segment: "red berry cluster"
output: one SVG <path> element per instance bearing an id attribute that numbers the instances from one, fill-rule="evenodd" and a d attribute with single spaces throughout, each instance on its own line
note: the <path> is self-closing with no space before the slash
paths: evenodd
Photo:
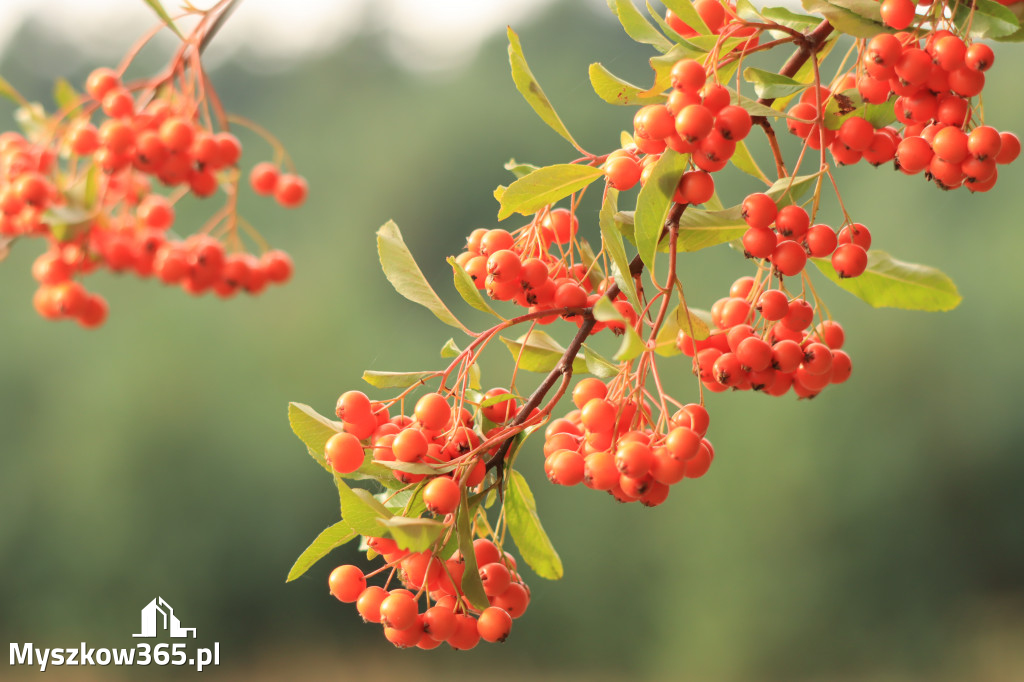
<path id="1" fill-rule="evenodd" d="M 779 207 L 771 197 L 763 193 L 747 195 L 742 204 L 742 215 L 748 227 L 742 238 L 745 254 L 749 257 L 769 260 L 778 276 L 794 276 L 803 271 L 808 257 L 825 258 L 831 256 L 833 267 L 841 278 L 856 277 L 863 273 L 868 263 L 867 252 L 871 245 L 871 232 L 861 223 L 851 223 L 843 227 L 838 234 L 829 225 L 820 223 L 811 225 L 810 217 L 805 209 L 795 204 Z"/>
<path id="2" fill-rule="evenodd" d="M 495 455 L 507 435 L 502 426 L 518 412 L 517 401 L 505 389 L 495 388 L 485 393 L 478 414 L 495 425 L 486 436 L 475 430 L 475 415 L 464 406 L 452 405 L 441 393 L 428 393 L 417 399 L 412 416 L 398 415 L 390 418 L 388 404 L 370 400 L 362 391 L 346 391 L 337 401 L 336 414 L 342 421 L 342 429 L 325 443 L 325 459 L 337 473 L 350 474 L 371 461 L 391 466 L 397 480 L 416 487 L 425 510 L 442 519 L 451 533 L 463 489 L 476 489 L 485 479 L 488 457 Z M 368 549 L 384 557 L 385 567 L 395 570 L 404 588 L 388 590 L 375 586 L 367 587 L 364 573 L 355 566 L 340 566 L 330 575 L 330 591 L 342 602 L 354 602 L 365 621 L 383 624 L 386 638 L 398 647 L 433 648 L 446 641 L 455 649 L 471 649 L 481 638 L 492 643 L 507 638 L 513 618 L 521 617 L 529 602 L 529 590 L 517 572 L 515 559 L 486 538 L 474 540 L 474 554 L 489 607 L 477 611 L 461 592 L 467 562 L 458 550 L 446 558 L 442 549 L 412 553 L 402 549 L 390 538 L 366 537 Z M 434 474 L 404 472 L 405 465 L 426 465 L 437 470 Z M 427 608 L 419 613 L 419 597 L 425 598 Z"/>
<path id="3" fill-rule="evenodd" d="M 610 386 L 594 377 L 579 380 L 571 396 L 577 408 L 563 418 L 552 421 L 545 430 L 545 472 L 551 482 L 559 485 L 570 486 L 582 483 L 589 488 L 608 492 L 620 502 L 639 502 L 648 507 L 660 505 L 667 499 L 670 487 L 686 478 L 698 478 L 706 473 L 714 457 L 714 449 L 705 436 L 711 420 L 702 405 L 690 404 L 682 407 L 667 419 L 667 433 L 661 433 L 662 426 L 651 421 L 651 408 L 624 394 L 625 382 L 613 382 Z"/>
<path id="4" fill-rule="evenodd" d="M 706 339 L 696 340 L 681 329 L 676 342 L 685 355 L 693 358 L 693 369 L 706 389 L 716 392 L 732 389 L 760 391 L 768 395 L 781 396 L 792 390 L 800 398 L 813 398 L 828 385 L 846 382 L 851 373 L 852 365 L 849 355 L 841 349 L 845 340 L 844 330 L 839 323 L 827 319 L 812 328 L 815 312 L 814 307 L 802 298 L 790 298 L 783 290 L 762 288 L 754 277 L 742 277 L 732 284 L 729 297 L 720 299 L 712 306 L 711 317 L 716 328 Z"/>
<path id="5" fill-rule="evenodd" d="M 749 36 L 748 40 L 741 43 L 732 49 L 738 51 L 747 51 L 757 46 L 760 38 L 756 28 L 744 25 L 737 15 L 735 2 L 724 3 L 717 0 L 695 0 L 692 4 L 700 17 L 712 34 L 719 35 L 725 38 L 740 38 Z M 694 37 L 699 35 L 698 31 L 687 24 L 670 10 L 666 10 L 665 21 L 670 28 L 684 38 Z"/>
<path id="6" fill-rule="evenodd" d="M 579 228 L 579 221 L 572 211 L 560 208 L 546 210 L 535 215 L 532 223 L 512 232 L 502 229 L 476 229 L 467 238 L 466 250 L 456 257 L 456 262 L 465 269 L 479 289 L 484 290 L 491 299 L 514 302 L 528 309 L 531 313 L 564 308 L 581 308 L 592 305 L 609 285 L 609 281 L 595 276 L 596 270 L 582 262 L 575 238 Z M 614 303 L 624 317 L 635 321 L 636 315 L 631 306 L 620 298 Z M 558 320 L 558 313 L 537 318 L 542 325 Z M 613 322 L 594 327 L 594 333 L 608 326 L 613 328 L 622 324 Z M 580 315 L 570 315 L 579 324 Z"/>
<path id="7" fill-rule="evenodd" d="M 84 92 L 43 126 L 30 127 L 28 138 L 11 131 L 0 136 L 0 236 L 11 238 L 44 237 L 50 249 L 38 258 L 32 271 L 40 286 L 33 299 L 36 310 L 46 319 L 75 319 L 85 327 L 100 326 L 108 314 L 104 298 L 86 291 L 79 279 L 100 268 L 158 278 L 196 295 L 211 290 L 226 298 L 240 290 L 258 295 L 267 285 L 284 283 L 292 276 L 292 260 L 282 251 L 269 250 L 257 235 L 261 256 L 248 253 L 238 236 L 237 192 L 242 145 L 221 120 L 219 132 L 205 113 L 207 92 L 197 85 L 186 91 L 184 78 L 159 78 L 137 83 L 125 83 L 118 72 L 99 67 L 88 76 Z M 227 204 L 202 231 L 183 239 L 170 237 L 175 220 L 175 203 L 187 194 L 203 199 L 220 191 L 226 192 Z M 306 183 L 299 175 L 279 175 L 273 164 L 259 164 L 273 171 L 272 193 L 284 207 L 300 206 L 306 195 Z M 168 188 L 165 194 L 153 188 L 157 184 Z"/>
<path id="8" fill-rule="evenodd" d="M 386 639 L 399 648 L 433 649 L 446 642 L 455 650 L 473 649 L 482 639 L 488 642 L 503 642 L 509 636 L 513 621 L 526 611 L 530 600 L 530 590 L 517 571 L 515 558 L 488 539 L 478 538 L 473 542 L 473 554 L 489 605 L 481 610 L 475 609 L 464 597 L 459 586 L 466 569 L 466 560 L 458 549 L 447 560 L 429 551 L 412 553 L 402 549 L 390 538 L 365 537 L 368 557 L 381 555 L 386 565 L 368 576 L 358 567 L 350 564 L 336 567 L 329 576 L 330 593 L 343 603 L 354 603 L 364 622 L 381 623 Z M 389 568 L 403 586 L 389 589 L 385 586 L 367 585 L 367 578 Z"/>
<path id="9" fill-rule="evenodd" d="M 980 95 L 985 84 L 985 73 L 995 61 L 992 48 L 982 43 L 967 44 L 962 38 L 946 30 L 935 30 L 923 42 L 910 33 L 879 33 L 865 44 L 856 74 L 843 77 L 834 88 L 808 89 L 789 111 L 788 129 L 816 150 L 825 145 L 839 164 L 850 165 L 863 159 L 876 166 L 895 159 L 897 168 L 910 175 L 925 172 L 927 178 L 947 190 L 963 186 L 974 192 L 988 191 L 997 183 L 997 165 L 1012 163 L 1020 153 L 1020 142 L 1016 135 L 976 123 L 972 98 Z M 818 125 L 819 114 L 834 98 L 838 104 L 837 113 L 842 114 L 853 93 L 869 104 L 882 104 L 893 98 L 895 115 L 903 130 L 887 126 L 876 129 L 868 119 L 859 115 L 848 115 L 836 130 Z"/>

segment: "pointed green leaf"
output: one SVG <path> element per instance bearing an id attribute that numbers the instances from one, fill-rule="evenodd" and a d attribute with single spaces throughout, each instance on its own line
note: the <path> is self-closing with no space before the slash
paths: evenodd
<path id="1" fill-rule="evenodd" d="M 541 168 L 513 182 L 505 191 L 499 200 L 501 205 L 497 219 L 502 220 L 517 212 L 526 216 L 532 215 L 544 207 L 560 200 L 587 186 L 599 178 L 604 177 L 604 171 L 598 168 L 573 164 L 559 164 Z"/>
<path id="2" fill-rule="evenodd" d="M 759 22 L 763 21 L 764 15 L 757 10 L 749 0 L 737 0 L 736 5 L 736 13 L 739 18 L 749 22 Z"/>
<path id="3" fill-rule="evenodd" d="M 65 115 L 68 119 L 73 118 L 82 101 L 82 97 L 65 78 L 58 78 L 55 83 L 53 93 L 55 102 L 59 111 Z"/>
<path id="4" fill-rule="evenodd" d="M 794 12 L 784 7 L 766 7 L 760 12 L 763 17 L 778 24 L 804 32 L 817 26 L 821 20 L 820 18 Z"/>
<path id="5" fill-rule="evenodd" d="M 619 374 L 619 368 L 601 355 L 585 344 L 582 345 L 585 363 L 588 371 L 601 379 L 609 379 Z"/>
<path id="6" fill-rule="evenodd" d="M 394 516 L 381 522 L 400 548 L 412 552 L 422 552 L 431 548 L 436 542 L 445 528 L 444 524 L 434 519 L 426 518 L 409 518 L 402 516 Z"/>
<path id="7" fill-rule="evenodd" d="M 520 368 L 527 371 L 545 373 L 550 372 L 558 363 L 565 353 L 565 349 L 555 341 L 552 337 L 542 330 L 535 329 L 528 334 L 513 340 L 500 336 L 500 340 L 506 345 L 514 360 L 518 359 Z M 587 368 L 584 360 L 578 356 L 573 360 L 573 372 L 586 372 Z"/>
<path id="8" fill-rule="evenodd" d="M 441 349 L 440 354 L 441 358 L 453 358 L 458 356 L 463 351 L 455 344 L 454 339 L 450 338 Z"/>
<path id="9" fill-rule="evenodd" d="M 631 0 L 608 0 L 608 5 L 623 27 L 628 36 L 638 43 L 650 45 L 661 52 L 667 52 L 674 44 L 656 28 L 650 24 L 644 16 L 633 4 Z"/>
<path id="10" fill-rule="evenodd" d="M 28 101 L 4 78 L 0 75 L 0 95 L 18 104 L 22 107 L 28 107 L 29 105 Z"/>
<path id="11" fill-rule="evenodd" d="M 633 359 L 646 350 L 646 344 L 633 327 L 629 324 L 610 300 L 603 296 L 598 299 L 593 308 L 593 316 L 600 322 L 620 322 L 623 333 L 623 337 L 619 348 L 613 357 L 618 362 L 625 362 Z"/>
<path id="12" fill-rule="evenodd" d="M 472 307 L 483 312 L 489 313 L 500 319 L 504 319 L 487 302 L 477 288 L 472 278 L 454 257 L 448 257 L 447 261 L 452 267 L 455 287 L 464 300 Z"/>
<path id="13" fill-rule="evenodd" d="M 511 171 L 516 178 L 521 178 L 538 169 L 538 166 L 526 163 L 518 163 L 514 158 L 506 162 L 504 166 L 505 169 Z"/>
<path id="14" fill-rule="evenodd" d="M 576 142 L 556 112 L 531 71 L 524 56 L 518 34 L 509 27 L 507 33 L 509 42 L 508 51 L 512 76 L 517 89 L 543 121 L 576 148 L 582 152 L 582 148 Z"/>
<path id="15" fill-rule="evenodd" d="M 185 36 L 180 31 L 174 23 L 170 16 L 164 8 L 159 0 L 144 0 L 149 7 L 153 9 L 153 10 L 164 24 L 170 29 L 182 40 L 186 40 Z"/>
<path id="16" fill-rule="evenodd" d="M 869 38 L 881 32 L 890 32 L 879 21 L 873 20 L 839 5 L 827 0 L 801 0 L 801 4 L 806 11 L 819 14 L 829 21 L 839 32 L 859 38 Z M 879 3 L 874 3 L 875 7 L 879 7 Z"/>
<path id="17" fill-rule="evenodd" d="M 388 280 L 399 294 L 410 300 L 425 307 L 444 323 L 464 331 L 469 331 L 455 317 L 431 287 L 408 249 L 396 224 L 389 221 L 377 231 L 378 254 L 382 268 Z"/>
<path id="18" fill-rule="evenodd" d="M 601 64 L 595 62 L 590 65 L 589 70 L 590 82 L 596 94 L 605 102 L 615 105 L 642 105 L 664 103 L 668 97 L 660 94 L 649 94 L 646 89 L 632 84 L 616 76 Z"/>
<path id="19" fill-rule="evenodd" d="M 291 402 L 288 410 L 289 422 L 293 431 L 306 446 L 313 459 L 322 467 L 329 472 L 334 472 L 326 462 L 324 454 L 326 442 L 334 435 L 342 430 L 342 424 L 326 418 L 307 405 L 299 403 Z"/>
<path id="20" fill-rule="evenodd" d="M 641 189 L 637 198 L 634 231 L 634 239 L 641 258 L 649 270 L 653 273 L 655 256 L 676 187 L 689 159 L 688 155 L 679 153 L 667 148 L 652 168 L 650 177 Z"/>
<path id="21" fill-rule="evenodd" d="M 381 521 L 391 518 L 393 514 L 388 510 L 365 489 L 349 487 L 340 476 L 335 475 L 335 482 L 338 488 L 342 518 L 356 533 L 373 537 L 384 537 L 388 536 L 387 529 Z"/>
<path id="22" fill-rule="evenodd" d="M 642 310 L 638 297 L 634 280 L 629 268 L 629 261 L 626 254 L 622 235 L 616 227 L 614 218 L 617 211 L 617 205 L 618 191 L 612 188 L 608 188 L 600 211 L 599 222 L 604 249 L 611 259 L 613 266 L 613 276 L 619 287 L 635 310 Z"/>
<path id="23" fill-rule="evenodd" d="M 587 278 L 592 288 L 596 290 L 604 281 L 605 275 L 600 265 L 597 261 L 597 256 L 587 240 L 581 238 L 579 241 L 579 250 L 580 260 L 587 270 Z"/>
<path id="24" fill-rule="evenodd" d="M 557 580 L 563 577 L 564 572 L 561 560 L 540 522 L 534 497 L 524 477 L 516 470 L 507 471 L 504 511 L 509 530 L 523 558 L 538 576 L 552 580 Z"/>
<path id="25" fill-rule="evenodd" d="M 464 595 L 475 608 L 482 610 L 489 606 L 489 600 L 484 590 L 476 560 L 473 542 L 472 521 L 471 517 L 475 517 L 477 507 L 469 504 L 466 490 L 463 486 L 461 490 L 461 499 L 456 518 L 456 532 L 458 539 L 458 546 L 465 563 L 465 568 L 461 583 Z"/>
<path id="26" fill-rule="evenodd" d="M 868 252 L 868 267 L 860 276 L 853 278 L 840 278 L 832 266 L 830 259 L 810 258 L 823 274 L 841 287 L 874 307 L 888 307 L 913 310 L 932 311 L 946 311 L 954 309 L 962 299 L 953 281 L 939 270 L 929 266 L 904 262 L 894 258 L 884 251 L 872 250 Z"/>
<path id="27" fill-rule="evenodd" d="M 339 521 L 321 532 L 317 537 L 297 559 L 289 571 L 286 582 L 290 582 L 300 577 L 316 563 L 334 549 L 356 538 L 359 534 L 351 529 L 345 521 Z"/>
<path id="28" fill-rule="evenodd" d="M 739 141 L 736 145 L 734 153 L 730 160 L 737 169 L 771 186 L 772 182 L 760 168 L 750 153 L 748 148 L 744 141 Z"/>
<path id="29" fill-rule="evenodd" d="M 368 370 L 363 373 L 362 378 L 365 382 L 378 388 L 404 388 L 425 382 L 438 376 L 439 372 L 431 371 L 397 372 Z"/>
<path id="30" fill-rule="evenodd" d="M 988 0 L 975 0 L 971 6 L 966 3 L 957 4 L 953 22 L 963 30 L 970 26 L 970 36 L 977 38 L 985 38 L 996 39 L 1009 37 L 1018 32 L 1021 26 L 1017 16 L 1008 8 L 999 3 Z"/>
<path id="31" fill-rule="evenodd" d="M 800 83 L 789 77 L 754 67 L 747 67 L 743 72 L 743 79 L 752 84 L 759 98 L 774 99 L 800 92 L 807 89 L 808 85 Z"/>

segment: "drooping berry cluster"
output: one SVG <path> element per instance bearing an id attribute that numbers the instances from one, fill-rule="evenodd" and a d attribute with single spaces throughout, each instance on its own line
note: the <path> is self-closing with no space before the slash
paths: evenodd
<path id="1" fill-rule="evenodd" d="M 460 586 L 468 564 L 459 549 L 446 559 L 431 551 L 412 553 L 402 549 L 390 538 L 366 537 L 367 554 L 382 557 L 386 565 L 367 576 L 359 567 L 350 564 L 338 566 L 329 576 L 329 590 L 340 602 L 353 603 L 364 622 L 381 624 L 387 640 L 399 648 L 433 649 L 444 643 L 457 650 L 473 649 L 481 639 L 488 642 L 503 642 L 509 636 L 514 619 L 523 615 L 530 602 L 530 590 L 517 571 L 515 558 L 488 539 L 478 538 L 473 543 L 474 564 L 478 570 L 489 605 L 482 609 L 475 608 L 464 596 Z M 403 587 L 367 585 L 367 578 L 389 568 Z"/>
<path id="2" fill-rule="evenodd" d="M 686 478 L 698 478 L 706 473 L 714 457 L 714 448 L 705 437 L 710 421 L 707 411 L 699 404 L 684 405 L 667 419 L 667 433 L 662 432 L 663 424 L 652 422 L 650 405 L 622 395 L 625 382 L 614 382 L 610 387 L 596 377 L 579 380 L 571 396 L 577 408 L 563 418 L 552 421 L 545 430 L 545 473 L 554 484 L 568 486 L 582 483 L 591 489 L 607 491 L 620 502 L 639 502 L 648 507 L 660 505 L 668 496 L 670 487 Z"/>
<path id="3" fill-rule="evenodd" d="M 720 299 L 712 306 L 711 317 L 716 329 L 704 339 L 696 340 L 681 329 L 677 343 L 684 354 L 693 358 L 693 369 L 706 389 L 716 392 L 732 389 L 759 391 L 771 396 L 781 396 L 792 390 L 799 398 L 813 398 L 828 385 L 846 382 L 851 373 L 852 365 L 849 355 L 841 349 L 845 340 L 844 330 L 839 323 L 826 318 L 812 328 L 816 309 L 802 297 L 790 298 L 783 290 L 766 288 L 753 277 L 743 277 L 733 283 L 729 297 Z"/>
<path id="4" fill-rule="evenodd" d="M 516 559 L 486 538 L 477 538 L 473 544 L 475 562 L 489 606 L 478 608 L 463 594 L 463 577 L 468 565 L 462 553 L 451 544 L 456 512 L 465 491 L 481 494 L 490 459 L 496 455 L 506 432 L 502 426 L 518 412 L 517 400 L 504 389 L 494 388 L 484 394 L 474 412 L 493 426 L 483 435 L 476 427 L 477 416 L 465 405 L 452 404 L 441 393 L 428 393 L 418 398 L 411 416 L 390 416 L 387 404 L 370 399 L 360 391 L 349 391 L 338 397 L 336 412 L 342 428 L 325 443 L 325 462 L 339 474 L 350 474 L 371 463 L 382 464 L 392 469 L 392 475 L 413 492 L 414 505 L 439 520 L 437 540 L 431 549 L 411 553 L 389 537 L 365 537 L 369 558 L 381 554 L 386 564 L 381 570 L 391 569 L 404 588 L 367 587 L 362 569 L 349 565 L 338 567 L 330 576 L 330 590 L 341 602 L 354 602 L 365 621 L 383 624 L 385 637 L 398 647 L 433 648 L 444 642 L 457 649 L 473 648 L 481 638 L 490 642 L 505 641 L 514 618 L 521 616 L 529 603 L 529 590 L 516 569 Z M 422 597 L 425 609 L 418 609 Z"/>
<path id="5" fill-rule="evenodd" d="M 33 300 L 37 311 L 46 319 L 75 319 L 85 327 L 100 326 L 108 314 L 104 298 L 86 291 L 80 280 L 97 269 L 159 279 L 195 295 L 210 291 L 227 298 L 240 290 L 257 295 L 269 284 L 284 284 L 292 274 L 292 261 L 283 251 L 273 250 L 237 212 L 242 144 L 228 129 L 228 119 L 214 96 L 197 60 L 181 51 L 166 75 L 140 81 L 124 81 L 124 69 L 98 68 L 87 77 L 84 94 L 64 95 L 58 112 L 48 118 L 35 106 L 24 106 L 26 135 L 7 131 L 0 138 L 0 239 L 45 238 L 50 248 L 37 260 L 32 272 L 40 285 Z M 278 164 L 262 163 L 252 179 L 254 190 L 273 194 L 283 207 L 302 205 L 307 192 L 305 180 L 293 173 L 279 174 Z M 205 226 L 186 238 L 174 236 L 176 203 L 187 195 L 203 199 L 223 191 L 226 203 Z M 252 254 L 240 238 L 239 227 L 247 231 L 262 253 Z"/>

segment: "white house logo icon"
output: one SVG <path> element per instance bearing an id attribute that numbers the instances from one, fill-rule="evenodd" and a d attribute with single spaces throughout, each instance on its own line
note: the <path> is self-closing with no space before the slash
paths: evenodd
<path id="1" fill-rule="evenodd" d="M 162 625 L 162 629 L 167 631 L 172 638 L 179 638 L 196 637 L 196 628 L 182 628 L 179 620 L 173 613 L 173 609 L 162 597 L 157 597 L 141 610 L 141 633 L 132 635 L 137 638 L 149 638 L 157 636 L 158 628 Z M 158 623 L 158 613 L 161 619 Z"/>

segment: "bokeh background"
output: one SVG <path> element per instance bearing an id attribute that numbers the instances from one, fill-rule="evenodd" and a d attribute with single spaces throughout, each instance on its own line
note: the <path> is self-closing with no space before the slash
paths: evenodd
<path id="1" fill-rule="evenodd" d="M 871 227 L 877 245 L 902 258 L 938 265 L 955 279 L 965 300 L 945 315 L 874 309 L 826 283 L 821 291 L 846 330 L 854 378 L 810 402 L 745 394 L 708 396 L 717 460 L 705 479 L 683 483 L 660 509 L 626 506 L 584 489 L 558 489 L 544 481 L 539 441 L 520 460 L 567 573 L 555 584 L 528 574 L 534 600 L 507 643 L 466 653 L 397 651 L 325 589 L 331 567 L 358 559 L 352 546 L 338 550 L 293 584 L 283 582 L 292 561 L 339 514 L 332 484 L 289 430 L 285 408 L 291 399 L 329 412 L 339 392 L 359 386 L 362 369 L 433 369 L 450 330 L 391 290 L 375 263 L 374 231 L 388 219 L 396 220 L 428 276 L 468 322 L 484 323 L 456 299 L 444 257 L 457 253 L 471 228 L 496 226 L 492 188 L 511 179 L 501 165 L 511 157 L 540 164 L 568 160 L 574 152 L 531 113 L 508 78 L 504 23 L 519 30 L 531 67 L 582 145 L 598 153 L 614 149 L 633 112 L 601 103 L 589 88 L 586 66 L 595 60 L 640 83 L 648 78 L 647 51 L 629 41 L 600 0 L 460 3 L 465 23 L 401 3 L 253 3 L 242 6 L 210 50 L 212 78 L 227 108 L 275 130 L 311 184 L 309 203 L 294 213 L 247 194 L 241 211 L 297 263 L 294 281 L 254 299 L 199 299 L 131 277 L 94 275 L 92 286 L 111 301 L 110 321 L 97 333 L 41 320 L 32 310 L 30 265 L 44 245 L 20 242 L 0 268 L 0 641 L 57 646 L 132 646 L 139 609 L 159 593 L 199 635 L 199 644 L 221 641 L 222 666 L 202 673 L 205 679 L 491 679 L 773 681 L 847 680 L 1000 682 L 1024 679 L 1024 358 L 1021 353 L 1021 164 L 1001 169 L 999 185 L 988 195 L 941 191 L 919 179 L 864 165 L 838 172 L 853 217 Z M 50 103 L 49 86 L 58 75 L 80 84 L 92 66 L 116 61 L 152 18 L 141 2 L 11 4 L 0 73 L 31 98 Z M 1019 87 L 1019 49 L 1000 45 L 984 98 L 988 124 L 1024 132 L 1024 89 Z M 726 246 L 680 261 L 689 298 L 706 308 L 750 267 Z M 192 670 L 53 668 L 50 679 L 192 679 Z M 663 363 L 677 397 L 696 393 L 686 362 Z M 504 349 L 494 349 L 484 382 L 506 384 L 509 368 Z M 755 189 L 751 180 L 733 175 L 718 188 L 727 203 Z M 269 149 L 247 136 L 245 165 L 269 158 Z M 142 57 L 154 70 L 172 47 L 164 41 Z M 35 679 L 40 673 L 6 666 L 0 679 Z M 583 227 L 597 241 L 595 213 Z M 203 221 L 202 207 L 178 220 Z M 76 11 L 72 26 L 54 16 Z M 282 15 L 315 20 L 289 25 Z"/>

